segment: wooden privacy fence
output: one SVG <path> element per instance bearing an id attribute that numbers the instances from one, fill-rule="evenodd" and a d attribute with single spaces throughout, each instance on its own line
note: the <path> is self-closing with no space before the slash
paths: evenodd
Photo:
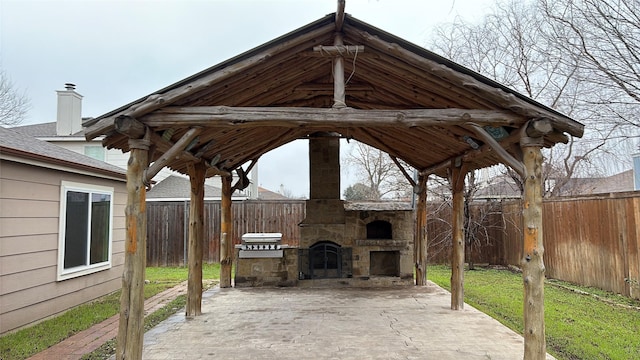
<path id="1" fill-rule="evenodd" d="M 623 193 L 565 198 L 547 199 L 543 200 L 543 230 L 545 251 L 544 256 L 547 277 L 599 288 L 640 299 L 640 192 Z M 471 204 L 470 210 L 471 214 L 484 213 L 483 223 L 486 227 L 475 228 L 476 232 L 488 231 L 489 237 L 473 243 L 471 254 L 467 251 L 467 262 L 470 258 L 476 263 L 484 263 L 520 266 L 522 247 L 522 221 L 520 201 Z M 450 218 L 450 210 L 445 206 L 431 205 L 430 216 L 427 224 L 429 237 L 429 262 L 434 263 L 450 263 L 450 245 L 442 234 L 450 233 L 450 227 L 446 219 Z M 474 233 L 474 238 L 481 238 L 483 234 Z"/>
<path id="2" fill-rule="evenodd" d="M 599 196 L 547 199 L 543 201 L 545 261 L 547 276 L 588 286 L 593 286 L 640 299 L 640 191 Z M 478 222 L 471 229 L 475 239 L 472 246 L 468 246 L 466 259 L 478 263 L 520 266 L 522 246 L 522 226 L 521 205 L 519 201 L 473 203 L 468 210 Z M 186 245 L 188 222 L 188 202 L 148 202 L 147 206 L 148 222 L 147 265 L 152 266 L 183 266 L 186 261 Z M 305 218 L 305 200 L 292 200 L 288 201 L 246 201 L 233 203 L 234 243 L 239 243 L 242 234 L 250 232 L 282 232 L 284 244 L 297 246 L 299 239 L 299 223 Z M 451 237 L 450 227 L 451 211 L 445 204 L 429 204 L 427 228 L 428 236 L 428 255 L 430 263 L 450 263 Z M 220 202 L 205 202 L 205 227 L 204 262 L 219 262 L 219 226 Z"/>
<path id="3" fill-rule="evenodd" d="M 147 225 L 148 223 L 147 266 L 182 266 L 186 264 L 187 252 L 189 205 L 188 200 L 178 202 L 147 202 Z M 298 246 L 299 236 L 299 229 L 298 225 L 305 217 L 305 200 L 275 201 L 258 201 L 249 200 L 232 203 L 233 221 L 233 244 L 239 244 L 242 235 L 251 232 L 279 232 L 283 234 L 282 243 L 294 246 Z M 208 263 L 219 262 L 220 216 L 220 201 L 206 201 L 204 211 L 204 236 L 206 240 L 203 247 L 203 261 Z"/>

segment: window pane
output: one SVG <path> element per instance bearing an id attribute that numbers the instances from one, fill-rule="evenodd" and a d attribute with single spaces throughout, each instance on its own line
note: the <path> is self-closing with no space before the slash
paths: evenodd
<path id="1" fill-rule="evenodd" d="M 84 154 L 88 156 L 98 160 L 105 161 L 105 148 L 101 146 L 85 146 L 84 149 Z"/>
<path id="2" fill-rule="evenodd" d="M 79 266 L 83 266 L 87 264 L 86 253 L 87 255 L 87 240 L 88 220 L 89 198 L 87 193 L 68 191 L 66 197 L 66 212 L 65 235 L 65 248 L 64 267 L 65 269 Z"/>
<path id="3" fill-rule="evenodd" d="M 90 264 L 94 264 L 102 262 L 108 261 L 109 251 L 110 211 L 111 196 L 107 194 L 92 194 L 91 242 L 90 253 Z"/>

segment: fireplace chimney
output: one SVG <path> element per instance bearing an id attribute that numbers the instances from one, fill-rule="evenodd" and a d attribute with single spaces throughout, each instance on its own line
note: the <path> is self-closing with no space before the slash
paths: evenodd
<path id="1" fill-rule="evenodd" d="M 66 136 L 74 134 L 82 130 L 82 119 L 81 110 L 82 96 L 75 91 L 75 84 L 69 83 L 65 83 L 65 90 L 60 90 L 56 91 L 58 96 L 56 130 L 57 135 L 62 136 Z"/>
<path id="2" fill-rule="evenodd" d="M 340 198 L 340 138 L 339 134 L 326 132 L 321 132 L 311 135 L 309 141 L 310 194 L 310 198 L 307 202 L 306 218 L 304 223 L 309 224 L 344 224 L 344 206 Z"/>

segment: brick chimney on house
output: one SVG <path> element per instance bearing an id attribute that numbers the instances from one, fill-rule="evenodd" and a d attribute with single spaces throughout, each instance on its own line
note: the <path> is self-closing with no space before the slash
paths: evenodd
<path id="1" fill-rule="evenodd" d="M 56 132 L 58 136 L 66 136 L 74 134 L 82 130 L 82 111 L 81 113 L 82 96 L 75 91 L 75 85 L 71 83 L 65 83 L 65 90 L 57 90 L 58 101 L 57 102 L 57 109 Z"/>

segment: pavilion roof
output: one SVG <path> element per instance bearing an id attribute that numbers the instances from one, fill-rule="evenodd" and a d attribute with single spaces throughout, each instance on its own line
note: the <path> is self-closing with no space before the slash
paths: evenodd
<path id="1" fill-rule="evenodd" d="M 231 171 L 286 143 L 318 133 L 336 133 L 348 139 L 355 139 L 384 151 L 423 172 L 444 176 L 450 163 L 455 160 L 463 161 L 469 170 L 503 163 L 503 158 L 490 143 L 497 142 L 511 157 L 520 158 L 519 144 L 531 121 L 543 121 L 553 130 L 543 134 L 546 148 L 568 140 L 568 136 L 582 137 L 584 125 L 515 91 L 434 53 L 345 14 L 343 18 L 330 14 L 316 21 L 92 120 L 86 130 L 87 140 L 105 134 L 103 145 L 128 151 L 130 134 L 116 128 L 119 120 L 133 120 L 146 131 L 153 146 L 151 160 L 156 161 L 177 144 L 181 149 L 163 162 L 172 169 L 187 174 L 187 163 L 203 161 L 211 166 L 207 176 Z M 345 46 L 338 49 L 344 57 L 345 103 L 337 107 L 334 97 L 334 67 L 336 32 L 339 28 Z M 136 135 L 142 137 L 144 130 Z"/>

